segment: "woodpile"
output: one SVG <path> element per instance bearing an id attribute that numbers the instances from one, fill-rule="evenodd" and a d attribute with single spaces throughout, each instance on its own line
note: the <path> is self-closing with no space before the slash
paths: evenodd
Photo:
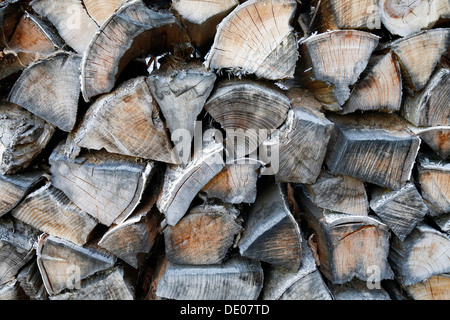
<path id="1" fill-rule="evenodd" d="M 204 0 L 0 0 L 0 300 L 15 300 L 450 300 L 450 5 L 448 0 L 222 0 L 213 2 Z"/>

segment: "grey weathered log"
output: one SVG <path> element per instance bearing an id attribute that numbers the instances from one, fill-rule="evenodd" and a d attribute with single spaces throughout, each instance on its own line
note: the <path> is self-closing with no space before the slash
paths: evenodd
<path id="1" fill-rule="evenodd" d="M 379 300 L 392 300 L 387 292 L 378 282 L 377 287 L 369 287 L 367 282 L 356 279 L 351 281 L 344 284 L 337 285 L 333 284 L 330 285 L 330 289 L 336 301 L 337 300 L 368 300 L 372 301 Z"/>
<path id="2" fill-rule="evenodd" d="M 14 279 L 4 284 L 0 284 L 0 299 L 1 301 L 6 300 L 22 300 L 24 299 L 24 295 L 23 291 L 20 286 L 18 280 Z"/>
<path id="3" fill-rule="evenodd" d="M 302 251 L 301 247 L 302 239 L 300 228 L 290 210 L 285 186 L 278 184 L 266 185 L 264 190 L 258 195 L 256 201 L 249 210 L 247 219 L 244 224 L 244 230 L 238 244 L 241 255 L 293 270 L 298 270 L 301 263 Z"/>
<path id="4" fill-rule="evenodd" d="M 38 268 L 36 259 L 32 259 L 25 267 L 23 267 L 17 275 L 17 279 L 20 285 L 24 292 L 30 300 L 48 300 L 48 295 L 44 285 Z"/>
<path id="5" fill-rule="evenodd" d="M 242 226 L 242 222 L 239 216 L 240 212 L 235 207 L 228 205 L 216 205 L 204 204 L 193 208 L 174 226 L 167 226 L 164 230 L 164 237 L 166 257 L 167 261 L 175 264 L 194 265 L 198 265 L 221 264 L 226 255 L 233 246 L 236 236 L 241 232 Z"/>
<path id="6" fill-rule="evenodd" d="M 80 281 L 98 272 L 112 267 L 116 263 L 116 258 L 105 250 L 99 248 L 94 246 L 78 246 L 66 240 L 47 234 L 42 234 L 39 238 L 36 251 L 38 267 L 46 289 L 50 296 L 57 294 L 65 289 L 73 289 L 80 285 Z"/>
<path id="7" fill-rule="evenodd" d="M 179 300 L 256 300 L 260 294 L 263 284 L 263 270 L 259 262 L 238 256 L 230 259 L 218 265 L 205 265 L 201 266 L 183 265 L 178 265 L 167 262 L 163 269 L 162 276 L 158 281 L 156 293 L 157 297 Z"/>
<path id="8" fill-rule="evenodd" d="M 94 229 L 99 222 L 91 216 L 80 209 L 60 190 L 53 186 L 48 181 L 45 185 L 29 194 L 17 207 L 12 210 L 11 215 L 15 218 L 41 231 L 70 241 L 81 246 L 87 242 Z"/>
<path id="9" fill-rule="evenodd" d="M 0 170 L 1 174 L 15 174 L 25 171 L 42 152 L 49 143 L 55 132 L 56 128 L 42 119 L 23 108 L 13 103 L 4 101 L 6 102 L 0 102 Z"/>
<path id="10" fill-rule="evenodd" d="M 68 132 L 73 129 L 77 120 L 78 107 L 78 103 L 80 92 L 80 67 L 81 57 L 75 54 L 66 52 L 58 52 L 27 67 L 22 73 L 12 88 L 8 100 L 24 108 L 64 131 Z"/>
<path id="11" fill-rule="evenodd" d="M 427 300 L 425 301 L 435 300 L 446 301 L 450 299 L 450 292 L 448 289 L 450 285 L 450 274 L 446 273 L 447 274 L 442 274 L 433 276 L 427 279 L 416 284 L 410 285 L 405 287 L 405 289 L 412 299 L 417 300 Z"/>
<path id="12" fill-rule="evenodd" d="M 109 226 L 113 223 L 121 223 L 130 215 L 139 203 L 143 193 L 149 181 L 156 169 L 155 163 L 141 159 L 108 153 L 103 150 L 90 152 L 84 151 L 74 159 L 65 153 L 66 145 L 60 144 L 53 151 L 49 159 L 52 184 L 66 194 L 68 198 L 72 201 L 82 210 L 90 214 L 104 225 Z"/>
<path id="13" fill-rule="evenodd" d="M 325 163 L 333 173 L 346 175 L 368 182 L 395 190 L 400 188 L 411 178 L 411 174 L 420 145 L 420 138 L 414 135 L 408 128 L 405 120 L 394 114 L 366 113 L 363 117 L 353 114 L 343 116 L 335 115 L 329 115 L 329 119 L 335 124 L 334 131 L 330 140 Z"/>
<path id="14" fill-rule="evenodd" d="M 450 272 L 450 254 L 448 249 L 450 244 L 450 240 L 449 236 L 440 232 L 424 223 L 420 223 L 409 235 L 403 242 L 398 237 L 394 237 L 392 241 L 389 256 L 389 261 L 395 273 L 396 277 L 401 284 L 405 286 L 412 285 L 425 280 L 433 276 Z"/>
<path id="15" fill-rule="evenodd" d="M 433 219 L 433 220 L 442 232 L 444 232 L 448 235 L 450 236 L 450 212 L 448 213 L 442 214 L 436 217 L 431 218 Z"/>
<path id="16" fill-rule="evenodd" d="M 388 225 L 392 232 L 403 241 L 410 232 L 414 229 L 417 224 L 423 220 L 428 211 L 428 209 L 414 183 L 407 183 L 405 186 L 398 190 L 394 191 L 382 188 L 376 188 L 371 195 L 370 207 L 384 223 Z"/>

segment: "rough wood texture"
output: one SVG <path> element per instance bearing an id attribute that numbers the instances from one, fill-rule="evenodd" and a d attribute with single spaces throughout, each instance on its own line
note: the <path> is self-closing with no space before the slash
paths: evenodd
<path id="1" fill-rule="evenodd" d="M 164 236 L 166 256 L 167 261 L 176 264 L 197 265 L 220 264 L 224 259 L 229 250 L 232 247 L 237 235 L 242 229 L 240 220 L 238 217 L 240 213 L 236 208 L 230 206 L 205 204 L 193 208 L 182 218 L 176 226 L 167 226 L 164 230 Z"/>
<path id="2" fill-rule="evenodd" d="M 36 259 L 33 259 L 30 263 L 21 269 L 17 276 L 17 279 L 20 285 L 27 297 L 31 300 L 47 300 L 48 296 L 39 271 L 37 264 Z"/>
<path id="3" fill-rule="evenodd" d="M 393 114 L 385 115 L 378 113 L 367 113 L 363 118 L 353 114 L 344 116 L 330 115 L 329 119 L 335 124 L 334 130 L 329 143 L 329 147 L 325 161 L 328 167 L 333 173 L 347 175 L 368 182 L 395 190 L 401 188 L 410 178 L 420 144 L 420 139 L 411 132 L 401 118 Z"/>
<path id="4" fill-rule="evenodd" d="M 407 286 L 406 290 L 411 297 L 415 300 L 450 300 L 450 292 L 448 289 L 450 285 L 450 274 L 440 274 L 432 277 L 426 280 L 413 285 Z"/>
<path id="5" fill-rule="evenodd" d="M 33 64 L 26 68 L 12 88 L 8 100 L 24 108 L 61 129 L 68 132 L 72 130 L 77 120 L 78 102 L 80 91 L 80 86 L 79 82 L 81 57 L 71 53 L 59 52 Z"/>
<path id="6" fill-rule="evenodd" d="M 128 1 L 126 0 L 82 0 L 83 4 L 89 16 L 96 22 L 99 27 L 106 21 L 119 9 L 121 5 Z"/>
<path id="7" fill-rule="evenodd" d="M 233 257 L 219 265 L 207 265 L 201 266 L 166 264 L 161 278 L 158 282 L 156 296 L 163 298 L 181 300 L 256 300 L 262 288 L 263 282 L 263 271 L 259 262 L 241 257 Z"/>
<path id="8" fill-rule="evenodd" d="M 436 127 L 432 127 L 422 130 L 420 130 L 419 135 L 423 142 L 429 146 L 433 151 L 443 159 L 450 158 L 450 126 L 440 126 Z"/>
<path id="9" fill-rule="evenodd" d="M 20 287 L 18 281 L 15 279 L 3 284 L 0 285 L 0 300 L 20 300 L 24 299 L 24 295 L 23 292 Z"/>
<path id="10" fill-rule="evenodd" d="M 391 246 L 389 256 L 389 261 L 399 282 L 405 286 L 413 285 L 436 275 L 450 272 L 450 253 L 448 249 L 450 244 L 450 237 L 423 223 L 420 223 L 403 242 L 398 237 L 394 237 Z"/>
<path id="11" fill-rule="evenodd" d="M 341 285 L 330 285 L 330 289 L 332 293 L 335 300 L 391 300 L 389 294 L 380 285 L 380 288 L 369 288 L 366 282 L 355 279 L 351 281 Z"/>
<path id="12" fill-rule="evenodd" d="M 239 5 L 219 24 L 213 45 L 206 61 L 206 65 L 212 69 L 226 69 L 235 74 L 254 74 L 258 77 L 273 80 L 289 78 L 294 78 L 295 65 L 298 57 L 296 39 L 290 22 L 294 15 L 297 6 L 294 0 L 265 0 L 261 1 L 249 0 Z"/>
<path id="13" fill-rule="evenodd" d="M 238 244 L 241 255 L 251 258 L 260 260 L 271 264 L 281 266 L 291 270 L 297 270 L 300 266 L 302 253 L 301 250 L 301 232 L 299 227 L 290 210 L 287 198 L 287 192 L 282 185 L 276 184 L 266 186 L 264 191 L 258 195 L 256 201 L 249 211 L 247 219 L 244 225 L 244 230 Z"/>
<path id="14" fill-rule="evenodd" d="M 139 203 L 146 186 L 154 171 L 155 163 L 115 154 L 110 154 L 104 151 L 90 152 L 84 152 L 74 159 L 70 158 L 65 154 L 64 145 L 59 145 L 53 152 L 49 159 L 52 184 L 63 192 L 81 209 L 91 215 L 104 225 L 109 226 L 113 223 L 121 223 L 130 215 Z"/>
<path id="15" fill-rule="evenodd" d="M 151 93 L 145 77 L 138 77 L 124 82 L 110 93 L 104 95 L 95 101 L 89 109 L 76 132 L 74 141 L 77 145 L 88 149 L 99 150 L 103 148 L 109 152 L 114 153 L 177 164 L 178 160 L 172 150 L 172 144 L 165 125 L 161 119 L 159 107 Z"/>
<path id="16" fill-rule="evenodd" d="M 95 34 L 87 48 L 83 58 L 81 70 L 81 88 L 84 99 L 88 101 L 100 94 L 110 92 L 113 88 L 117 78 L 127 64 L 134 58 L 145 53 L 151 53 L 156 55 L 166 52 L 176 43 L 187 41 L 186 34 L 174 16 L 168 12 L 155 11 L 146 6 L 141 0 L 132 0 L 121 6 L 118 11 L 109 18 L 100 28 L 99 32 Z"/>
<path id="17" fill-rule="evenodd" d="M 41 231 L 70 241 L 78 245 L 84 245 L 95 227 L 98 223 L 93 217 L 79 209 L 62 191 L 55 188 L 49 182 L 47 184 L 35 191 L 29 194 L 11 213 L 13 217 Z"/>
<path id="18" fill-rule="evenodd" d="M 4 0 L 6 1 L 1 1 L 0 6 L 0 50 L 7 46 L 8 41 L 12 35 L 21 17 L 24 12 L 24 7 L 22 1 L 18 0 Z"/>
<path id="19" fill-rule="evenodd" d="M 79 281 L 88 277 L 99 271 L 104 270 L 113 266 L 117 259 L 110 254 L 93 247 L 86 246 L 82 247 L 65 240 L 46 234 L 42 234 L 39 239 L 36 251 L 37 259 L 37 263 L 47 292 L 51 295 L 55 295 L 67 288 L 71 289 L 75 288 L 79 285 Z"/>

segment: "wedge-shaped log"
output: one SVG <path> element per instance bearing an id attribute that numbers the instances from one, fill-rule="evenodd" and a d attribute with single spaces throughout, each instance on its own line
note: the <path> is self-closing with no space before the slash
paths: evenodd
<path id="1" fill-rule="evenodd" d="M 42 119 L 23 108 L 13 103 L 7 102 L 0 102 L 0 142 L 1 146 L 0 155 L 0 172 L 3 174 L 15 174 L 25 171 L 46 147 L 55 133 L 56 128 Z"/>
<path id="2" fill-rule="evenodd" d="M 59 145 L 53 152 L 49 159 L 50 164 L 51 180 L 53 186 L 64 192 L 70 200 L 74 202 L 80 209 L 90 214 L 104 225 L 109 226 L 113 223 L 119 224 L 125 220 L 134 210 L 139 203 L 146 186 L 154 172 L 155 166 L 154 162 L 108 153 L 104 151 L 92 152 L 84 152 L 74 159 L 68 157 L 64 152 L 64 145 Z"/>
<path id="3" fill-rule="evenodd" d="M 347 175 L 368 182 L 395 190 L 401 188 L 410 178 L 420 144 L 420 138 L 414 135 L 407 127 L 405 122 L 395 114 L 365 113 L 364 117 L 354 114 L 344 116 L 330 115 L 329 119 L 335 124 L 334 131 L 330 140 L 325 162 L 328 167 L 333 173 Z"/>
<path id="4" fill-rule="evenodd" d="M 20 285 L 27 297 L 31 300 L 48 300 L 48 294 L 43 283 L 40 273 L 38 268 L 36 259 L 34 259 L 20 270 L 19 274 L 17 275 L 17 279 Z"/>
<path id="5" fill-rule="evenodd" d="M 133 291 L 132 286 L 126 278 L 122 267 L 114 267 L 103 271 L 101 271 L 80 282 L 79 287 L 50 297 L 53 300 L 95 300 L 93 301 L 108 300 L 116 301 L 125 300 L 133 300 L 135 296 Z"/>
<path id="6" fill-rule="evenodd" d="M 353 112 L 357 110 L 365 111 L 372 110 L 384 112 L 392 112 L 400 110 L 402 102 L 402 81 L 400 68 L 395 56 L 391 51 L 386 54 L 373 56 L 369 61 L 368 68 L 361 74 L 361 78 L 354 87 L 348 100 L 342 107 L 344 114 Z"/>
<path id="7" fill-rule="evenodd" d="M 375 272 L 380 281 L 386 279 L 393 279 L 394 275 L 388 263 L 389 243 L 390 232 L 387 226 L 377 219 L 369 216 L 357 216 L 328 212 L 316 206 L 302 190 L 298 187 L 296 196 L 302 209 L 300 214 L 307 222 L 313 233 L 317 247 L 317 251 L 320 263 L 319 268 L 323 275 L 334 284 L 342 284 L 356 278 L 364 281 L 371 280 Z"/>
<path id="8" fill-rule="evenodd" d="M 251 0 L 243 3 L 235 8 L 218 26 L 214 42 L 206 61 L 206 65 L 212 69 L 228 69 L 235 74 L 254 74 L 258 77 L 271 80 L 293 78 L 297 59 L 298 59 L 297 44 L 293 28 L 290 23 L 294 16 L 296 8 L 296 2 L 292 0 L 265 0 L 261 1 Z"/>
<path id="9" fill-rule="evenodd" d="M 297 77 L 301 83 L 309 89 L 322 104 L 325 109 L 331 111 L 338 111 L 342 110 L 342 105 L 347 101 L 350 96 L 350 86 L 355 84 L 368 64 L 370 58 L 379 41 L 379 37 L 367 32 L 354 30 L 338 30 L 310 36 L 300 42 L 300 54 L 302 58 L 296 72 Z"/>
<path id="10" fill-rule="evenodd" d="M 335 175 L 328 171 L 322 171 L 314 184 L 304 184 L 305 191 L 308 195 L 313 203 L 318 207 L 336 212 L 360 216 L 367 216 L 369 213 L 369 202 L 365 187 L 363 182 L 348 176 L 342 175 Z"/>
<path id="11" fill-rule="evenodd" d="M 302 252 L 301 245 L 302 241 L 300 228 L 290 210 L 286 191 L 284 186 L 279 184 L 273 184 L 267 186 L 257 198 L 255 202 L 249 210 L 248 216 L 244 226 L 244 230 L 238 244 L 241 255 L 293 270 L 298 270 L 301 263 Z"/>
<path id="12" fill-rule="evenodd" d="M 263 270 L 259 262 L 237 256 L 217 265 L 205 265 L 201 266 L 185 265 L 178 265 L 167 262 L 163 267 L 161 273 L 162 275 L 157 284 L 156 296 L 158 297 L 179 300 L 257 300 L 263 284 Z"/>
<path id="13" fill-rule="evenodd" d="M 442 232 L 444 232 L 448 235 L 450 236 L 450 212 L 448 213 L 442 214 L 438 216 L 434 217 L 432 217 L 433 220 Z"/>
<path id="14" fill-rule="evenodd" d="M 317 268 L 315 260 L 306 240 L 302 240 L 302 252 L 301 265 L 299 269 L 294 271 L 277 266 L 271 266 L 265 274 L 262 296 L 262 300 L 332 300 L 332 296 L 321 275 Z"/>
<path id="15" fill-rule="evenodd" d="M 373 301 L 378 300 L 391 300 L 391 299 L 387 291 L 382 288 L 381 285 L 377 288 L 378 287 L 369 288 L 368 285 L 369 282 L 362 281 L 357 279 L 351 281 L 341 285 L 342 284 L 337 285 L 331 284 L 330 289 L 332 293 L 335 300 L 369 300 Z"/>
<path id="16" fill-rule="evenodd" d="M 37 190 L 29 194 L 11 213 L 13 217 L 41 231 L 70 241 L 81 246 L 85 244 L 93 230 L 98 223 L 92 216 L 84 212 L 73 203 L 62 191 L 55 188 L 49 182 Z"/>
<path id="17" fill-rule="evenodd" d="M 49 20 L 56 28 L 61 36 L 67 44 L 80 54 L 84 52 L 91 40 L 99 29 L 98 25 L 95 22 L 88 14 L 81 0 L 33 0 L 30 4 L 35 12 Z"/>
<path id="18" fill-rule="evenodd" d="M 87 12 L 92 19 L 100 26 L 106 21 L 119 9 L 121 5 L 128 1 L 126 0 L 82 0 L 83 4 Z"/>
<path id="19" fill-rule="evenodd" d="M 99 150 L 103 148 L 109 152 L 114 153 L 171 163 L 177 163 L 178 161 L 172 149 L 172 145 L 166 128 L 160 116 L 160 111 L 156 102 L 152 96 L 147 83 L 145 77 L 138 77 L 124 82 L 109 94 L 105 94 L 94 102 L 89 109 L 76 132 L 74 140 L 75 144 L 88 149 Z"/>
<path id="20" fill-rule="evenodd" d="M 419 130 L 419 136 L 422 140 L 424 142 L 438 155 L 443 159 L 450 158 L 450 126 L 438 126 L 436 127 L 432 127 L 426 128 L 422 130 Z"/>
<path id="21" fill-rule="evenodd" d="M 219 264 L 221 263 L 232 246 L 238 233 L 241 231 L 241 222 L 238 218 L 240 212 L 232 206 L 204 204 L 193 208 L 180 220 L 176 226 L 167 226 L 164 230 L 164 238 L 166 255 L 166 259 L 170 262 L 175 264 L 196 265 Z"/>
<path id="22" fill-rule="evenodd" d="M 116 258 L 104 250 L 99 250 L 98 248 L 90 246 L 78 246 L 70 242 L 48 234 L 42 234 L 39 239 L 36 251 L 37 257 L 37 263 L 46 289 L 49 295 L 55 295 L 65 289 L 73 289 L 80 285 L 80 281 L 102 270 L 110 268 L 114 265 Z"/>
<path id="23" fill-rule="evenodd" d="M 449 273 L 450 269 L 449 249 L 450 241 L 450 237 L 423 223 L 420 223 L 409 235 L 403 242 L 398 237 L 394 237 L 391 246 L 389 256 L 389 261 L 399 282 L 404 286 L 416 284 L 433 276 L 445 273 Z"/>
<path id="24" fill-rule="evenodd" d="M 413 91 L 417 91 L 421 90 L 425 87 L 441 58 L 446 52 L 449 46 L 450 38 L 450 29 L 432 29 L 412 34 L 407 37 L 399 39 L 387 45 L 398 56 L 404 78 Z"/>
<path id="25" fill-rule="evenodd" d="M 8 41 L 14 32 L 16 26 L 19 22 L 21 17 L 24 12 L 25 8 L 22 1 L 18 0 L 7 0 L 0 3 L 0 49 L 2 49 L 7 45 Z"/>
<path id="26" fill-rule="evenodd" d="M 170 12 L 155 11 L 146 6 L 142 0 L 132 0 L 121 6 L 100 28 L 99 32 L 94 35 L 83 56 L 81 71 L 81 86 L 83 97 L 87 101 L 100 94 L 110 92 L 113 88 L 117 78 L 128 63 L 134 58 L 142 54 L 152 54 L 157 55 L 169 51 L 174 44 L 187 41 L 186 34 L 174 16 Z"/>
<path id="27" fill-rule="evenodd" d="M 380 0 L 379 4 L 381 21 L 390 33 L 404 37 L 421 30 L 431 28 L 442 18 L 448 18 L 450 14 L 450 5 L 448 1 L 444 0 L 435 0 L 431 1 L 427 0 L 420 0 L 416 1 L 412 0 L 405 1 L 393 0 Z"/>
<path id="28" fill-rule="evenodd" d="M 188 63 L 180 62 L 173 64 L 165 64 L 160 68 L 152 71 L 148 79 L 149 86 L 154 98 L 160 107 L 168 128 L 175 139 L 178 139 L 177 130 L 186 130 L 192 139 L 194 134 L 194 130 L 197 117 L 202 110 L 214 86 L 216 75 L 210 71 L 207 70 L 197 61 Z"/>
<path id="29" fill-rule="evenodd" d="M 411 297 L 415 300 L 450 300 L 450 293 L 448 289 L 450 285 L 450 274 L 447 273 L 430 277 L 430 278 L 421 282 L 406 287 L 405 289 Z"/>
<path id="30" fill-rule="evenodd" d="M 428 208 L 424 202 L 419 192 L 416 188 L 414 184 L 410 182 L 400 189 L 395 191 L 383 188 L 376 188 L 371 195 L 370 207 L 384 223 L 388 225 L 392 232 L 403 241 L 410 232 L 415 228 L 417 224 L 423 220 L 428 211 Z"/>
<path id="31" fill-rule="evenodd" d="M 12 88 L 9 97 L 9 101 L 19 105 L 62 130 L 68 132 L 72 130 L 77 120 L 78 103 L 80 92 L 80 84 L 79 82 L 81 57 L 71 53 L 59 52 L 35 63 L 26 68 Z"/>

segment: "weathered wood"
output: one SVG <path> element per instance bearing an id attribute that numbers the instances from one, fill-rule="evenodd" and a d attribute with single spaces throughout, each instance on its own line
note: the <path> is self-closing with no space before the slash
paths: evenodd
<path id="1" fill-rule="evenodd" d="M 99 271 L 107 269 L 114 265 L 116 258 L 104 250 L 90 246 L 81 247 L 76 245 L 71 242 L 46 234 L 42 234 L 39 238 L 38 244 L 36 249 L 37 263 L 46 289 L 49 295 L 55 295 L 65 289 L 73 289 L 80 285 L 80 281 L 94 274 Z"/>
<path id="2" fill-rule="evenodd" d="M 23 2 L 19 0 L 6 0 L 0 2 L 0 49 L 2 49 L 6 46 L 16 27 L 19 22 L 21 17 L 24 12 Z"/>
<path id="3" fill-rule="evenodd" d="M 59 52 L 27 67 L 13 86 L 8 99 L 12 102 L 24 108 L 64 131 L 71 131 L 76 123 L 80 90 L 79 78 L 80 74 L 79 67 L 80 67 L 81 57 L 71 53 Z"/>
<path id="4" fill-rule="evenodd" d="M 11 215 L 17 219 L 41 231 L 70 241 L 81 246 L 87 242 L 92 232 L 98 223 L 94 218 L 80 209 L 60 190 L 54 187 L 49 182 L 37 190 L 29 194 L 17 207 L 12 210 Z"/>
<path id="5" fill-rule="evenodd" d="M 424 281 L 408 286 L 405 288 L 409 295 L 415 300 L 450 300 L 450 292 L 448 289 L 450 285 L 450 274 L 442 274 L 431 277 Z"/>
<path id="6" fill-rule="evenodd" d="M 333 173 L 347 175 L 368 182 L 395 190 L 401 188 L 410 178 L 420 144 L 420 139 L 408 129 L 404 120 L 394 114 L 366 113 L 363 118 L 353 114 L 344 116 L 332 115 L 328 117 L 335 125 L 333 133 L 330 140 L 325 163 Z"/>
<path id="7" fill-rule="evenodd" d="M 3 284 L 0 284 L 0 299 L 1 301 L 6 300 L 20 300 L 24 299 L 24 295 L 23 292 L 20 287 L 18 281 L 15 279 Z"/>
<path id="8" fill-rule="evenodd" d="M 205 265 L 201 266 L 183 265 L 179 265 L 167 263 L 158 282 L 156 293 L 157 297 L 179 300 L 257 300 L 263 284 L 263 271 L 259 262 L 241 257 L 234 257 L 218 265 Z"/>
<path id="9" fill-rule="evenodd" d="M 450 5 L 448 1 L 444 0 L 435 0 L 431 1 L 427 0 L 420 0 L 416 1 L 410 0 L 406 1 L 392 0 L 383 0 L 379 1 L 380 17 L 383 24 L 386 27 L 390 33 L 404 37 L 424 29 L 432 28 L 441 18 L 448 17 L 450 14 Z"/>
<path id="10" fill-rule="evenodd" d="M 353 85 L 357 82 L 360 75 L 365 69 L 374 50 L 377 46 L 379 41 L 379 37 L 367 32 L 355 30 L 337 30 L 335 31 L 312 35 L 300 41 L 300 54 L 302 58 L 296 72 L 297 77 L 301 83 L 315 95 L 316 99 L 320 101 L 325 109 L 331 111 L 338 111 L 342 110 L 342 105 L 348 100 L 351 92 L 349 86 Z"/>
<path id="11" fill-rule="evenodd" d="M 258 77 L 273 80 L 289 78 L 293 78 L 298 55 L 295 34 L 290 22 L 294 16 L 296 8 L 296 1 L 290 0 L 265 0 L 261 1 L 251 0 L 239 5 L 219 24 L 215 38 L 206 62 L 207 67 L 215 70 L 220 69 L 230 70 L 234 74 L 254 74 Z"/>
<path id="12" fill-rule="evenodd" d="M 434 217 L 432 217 L 433 220 L 439 228 L 441 232 L 445 232 L 446 234 L 450 236 L 450 212 L 448 213 L 442 214 L 438 216 Z"/>
<path id="13" fill-rule="evenodd" d="M 267 186 L 257 197 L 256 201 L 249 210 L 247 219 L 244 224 L 244 230 L 238 244 L 241 255 L 283 267 L 292 270 L 296 270 L 300 267 L 302 254 L 301 245 L 302 240 L 300 228 L 298 224 L 291 213 L 287 199 L 287 192 L 283 186 L 279 184 L 273 184 Z"/>
<path id="14" fill-rule="evenodd" d="M 169 51 L 174 44 L 187 41 L 186 33 L 171 12 L 155 11 L 146 6 L 141 0 L 133 0 L 122 5 L 100 28 L 99 32 L 94 35 L 84 54 L 81 69 L 81 88 L 84 99 L 88 101 L 100 94 L 110 92 L 113 88 L 117 78 L 129 62 L 140 55 L 150 53 L 156 55 Z"/>
<path id="15" fill-rule="evenodd" d="M 238 217 L 240 213 L 237 209 L 231 206 L 219 205 L 211 205 L 205 204 L 193 208 L 174 226 L 167 226 L 164 230 L 164 238 L 166 255 L 166 259 L 170 262 L 176 264 L 197 265 L 220 264 L 224 259 L 226 255 L 233 245 L 237 234 L 241 232 L 241 222 Z"/>
<path id="16" fill-rule="evenodd" d="M 158 106 L 150 91 L 145 77 L 137 77 L 124 82 L 110 93 L 102 96 L 93 103 L 87 112 L 76 132 L 74 139 L 75 144 L 88 149 L 99 150 L 103 148 L 109 152 L 114 153 L 171 163 L 178 163 L 176 155 L 172 150 L 172 144 L 164 123 L 161 119 Z"/>
<path id="17" fill-rule="evenodd" d="M 450 266 L 449 249 L 450 241 L 450 237 L 423 223 L 420 223 L 409 235 L 403 242 L 398 237 L 394 237 L 392 241 L 389 256 L 389 261 L 399 282 L 405 286 L 412 285 L 428 279 L 433 276 L 450 272 Z"/>
<path id="18" fill-rule="evenodd" d="M 82 0 L 83 4 L 89 16 L 96 22 L 99 27 L 106 21 L 119 9 L 121 5 L 128 1 L 126 0 Z"/>
<path id="19" fill-rule="evenodd" d="M 335 175 L 328 171 L 322 171 L 315 183 L 304 185 L 305 191 L 315 205 L 321 208 L 333 211 L 352 215 L 365 216 L 369 215 L 369 203 L 367 193 L 363 182 L 348 176 L 342 175 Z"/>
<path id="20" fill-rule="evenodd" d="M 377 188 L 372 191 L 370 205 L 371 208 L 384 223 L 388 225 L 392 232 L 403 241 L 419 222 L 421 222 L 427 213 L 428 209 L 414 183 L 407 183 L 405 186 L 398 190 L 394 191 L 382 188 Z"/>
<path id="21" fill-rule="evenodd" d="M 61 144 L 53 151 L 49 159 L 52 184 L 66 194 L 68 198 L 72 201 L 82 210 L 90 214 L 104 225 L 109 226 L 113 223 L 120 224 L 131 214 L 138 204 L 149 180 L 155 171 L 155 162 L 109 153 L 103 151 L 82 152 L 75 160 L 65 154 L 65 145 Z"/>
<path id="22" fill-rule="evenodd" d="M 99 29 L 98 25 L 94 21 L 87 12 L 81 0 L 33 0 L 30 4 L 35 12 L 49 20 L 56 28 L 61 36 L 67 44 L 80 54 L 83 54 L 91 40 Z"/>
<path id="23" fill-rule="evenodd" d="M 0 105 L 0 172 L 3 174 L 16 174 L 25 171 L 33 162 L 39 154 L 43 151 L 50 141 L 55 132 L 56 128 L 42 119 L 23 108 L 13 103 L 2 101 Z"/>
<path id="24" fill-rule="evenodd" d="M 372 279 L 374 271 L 379 276 L 379 280 L 390 279 L 394 276 L 387 259 L 389 251 L 389 239 L 390 235 L 388 227 L 380 221 L 370 216 L 355 216 L 324 211 L 316 206 L 301 189 L 297 188 L 296 196 L 302 209 L 301 214 L 314 234 L 315 241 L 317 245 L 317 251 L 320 262 L 319 268 L 323 275 L 334 284 L 342 284 L 356 278 L 365 281 Z"/>
<path id="25" fill-rule="evenodd" d="M 34 259 L 24 267 L 20 271 L 17 276 L 17 279 L 20 285 L 27 297 L 31 300 L 48 300 L 48 295 L 44 285 L 38 268 L 36 259 Z"/>
<path id="26" fill-rule="evenodd" d="M 402 84 L 401 71 L 398 63 L 393 53 L 390 52 L 386 54 L 373 56 L 369 61 L 368 68 L 361 74 L 361 78 L 354 87 L 349 98 L 342 108 L 344 114 L 353 112 L 358 110 L 365 111 L 372 110 L 384 112 L 392 112 L 400 110 L 402 102 Z"/>
<path id="27" fill-rule="evenodd" d="M 421 139 L 426 144 L 438 155 L 442 158 L 445 159 L 450 157 L 450 126 L 438 126 L 436 127 L 432 127 L 421 130 L 420 129 L 418 134 Z"/>
<path id="28" fill-rule="evenodd" d="M 367 283 L 360 280 L 356 279 L 351 281 L 344 284 L 339 285 L 331 284 L 330 289 L 333 295 L 335 300 L 391 300 L 388 292 L 381 287 L 377 288 L 369 288 Z"/>

